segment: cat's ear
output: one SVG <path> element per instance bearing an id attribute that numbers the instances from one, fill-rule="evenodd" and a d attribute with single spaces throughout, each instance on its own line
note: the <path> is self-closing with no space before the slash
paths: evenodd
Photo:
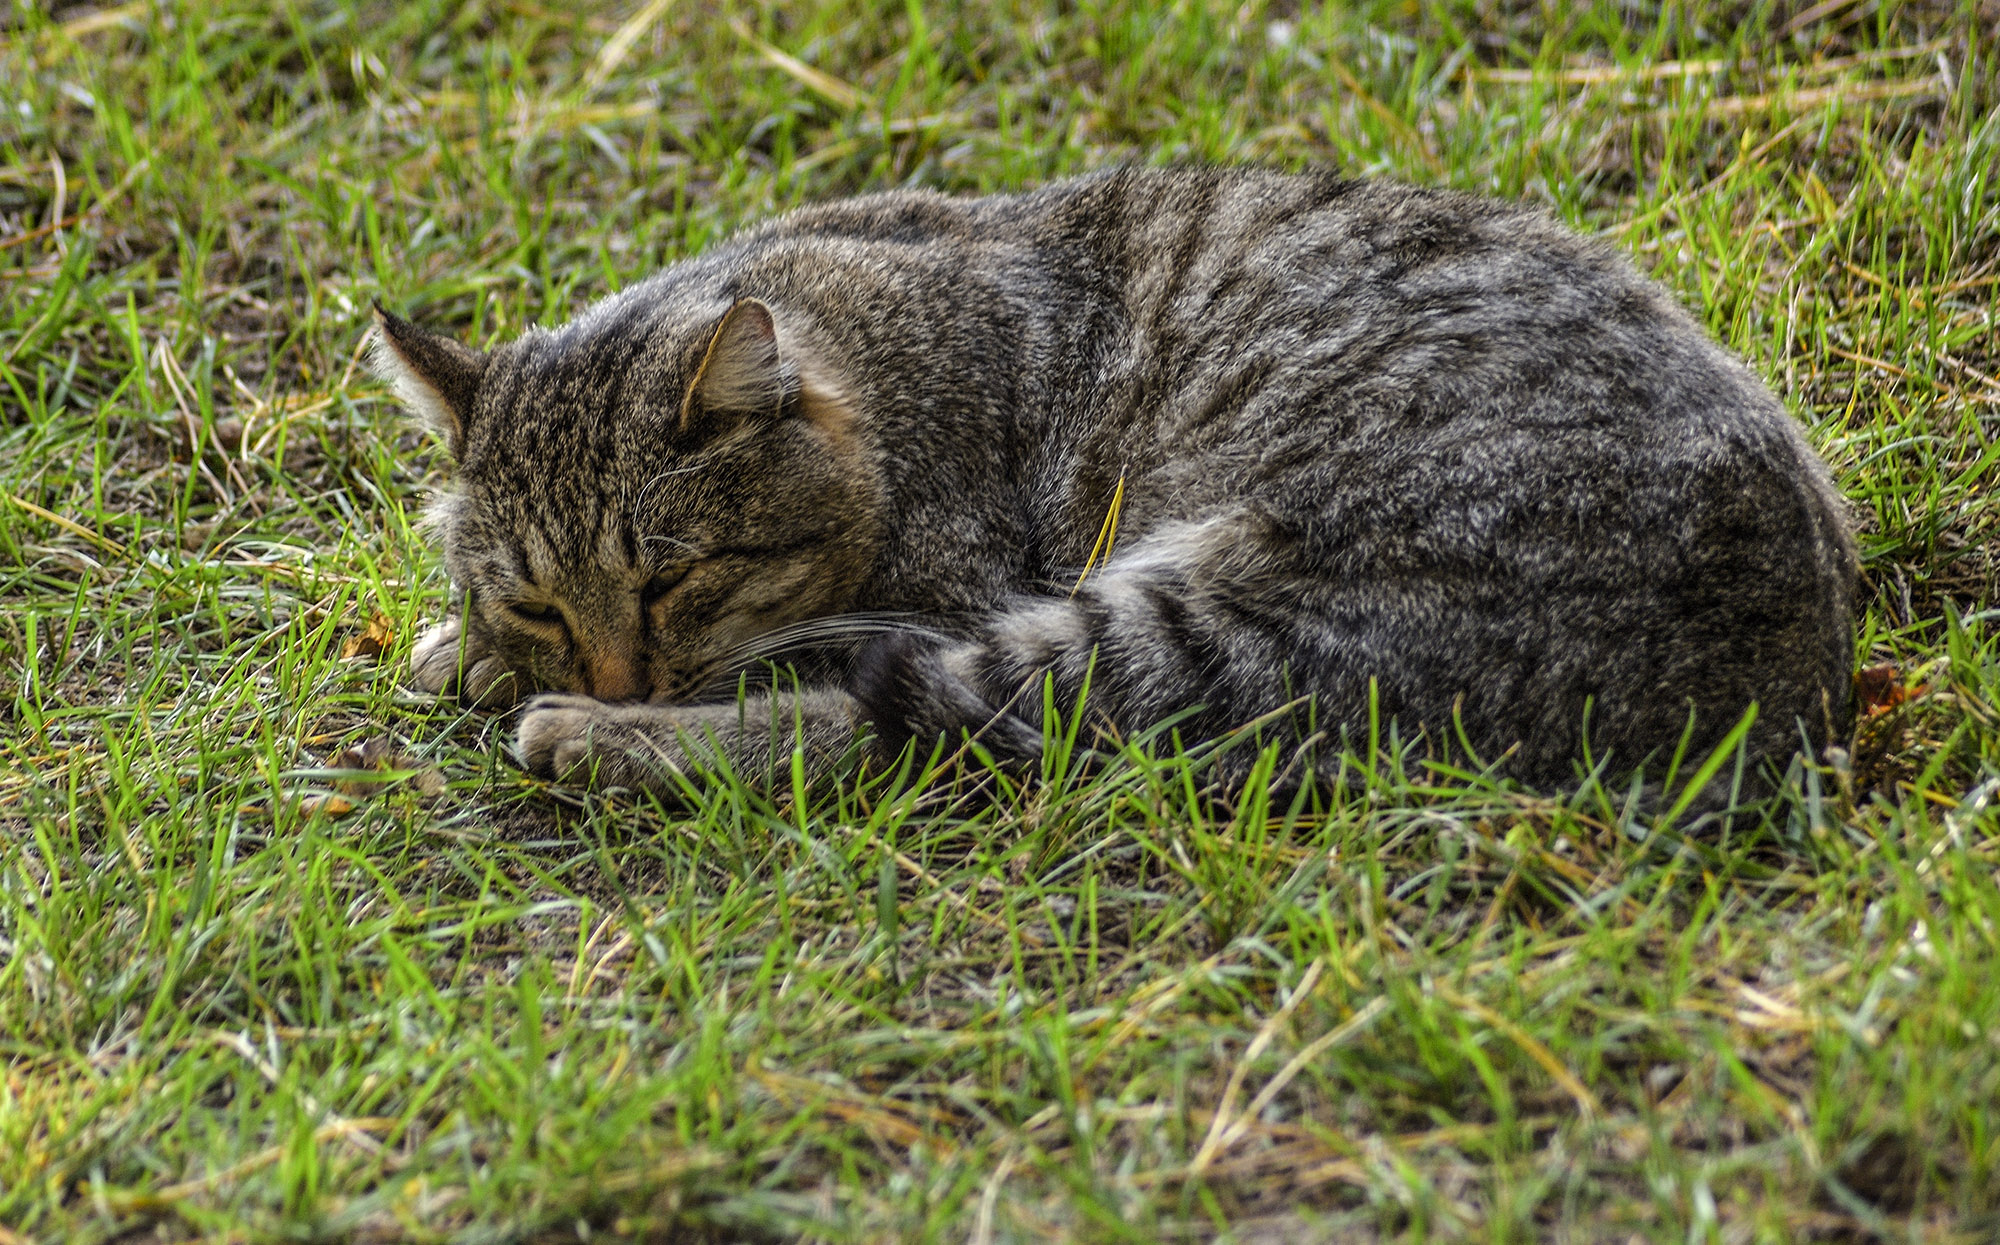
<path id="1" fill-rule="evenodd" d="M 779 351 L 775 321 L 769 308 L 757 299 L 744 298 L 735 302 L 715 325 L 701 361 L 683 399 L 680 416 L 681 431 L 690 432 L 716 420 L 756 414 L 775 414 L 781 407 L 791 381 Z"/>
<path id="2" fill-rule="evenodd" d="M 375 305 L 375 327 L 370 359 L 373 372 L 392 385 L 405 406 L 444 439 L 453 458 L 460 457 L 488 357 L 448 337 L 426 331 Z"/>

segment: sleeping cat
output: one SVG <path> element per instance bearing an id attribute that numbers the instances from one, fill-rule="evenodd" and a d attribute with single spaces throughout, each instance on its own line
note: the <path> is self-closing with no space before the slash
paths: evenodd
<path id="1" fill-rule="evenodd" d="M 1002 761 L 1039 755 L 1045 679 L 1066 712 L 1082 690 L 1097 730 L 1128 737 L 1170 717 L 1188 742 L 1264 717 L 1266 738 L 1329 757 L 1378 715 L 1535 786 L 1573 783 L 1586 754 L 1620 772 L 1713 747 L 1755 705 L 1746 755 L 1774 764 L 1845 729 L 1857 559 L 1843 504 L 1791 418 L 1758 380 L 1621 257 L 1530 210 L 1448 192 L 1251 170 L 1119 171 L 981 199 L 899 190 L 795 211 L 605 299 L 571 323 L 480 353 L 378 310 L 376 368 L 443 437 L 457 473 L 430 515 L 463 608 L 417 644 L 416 682 L 482 705 L 526 700 L 517 731 L 521 762 L 543 776 L 670 791 L 675 771 L 720 760 L 754 775 L 801 743 L 815 770 L 831 765 L 865 731 L 884 755 L 973 735 Z M 807 678 L 738 697 L 738 673 L 775 658 Z"/>

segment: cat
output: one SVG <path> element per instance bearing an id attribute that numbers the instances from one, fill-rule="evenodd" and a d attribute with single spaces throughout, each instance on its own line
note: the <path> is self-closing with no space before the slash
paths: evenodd
<path id="1" fill-rule="evenodd" d="M 1262 719 L 1265 738 L 1315 762 L 1364 737 L 1372 716 L 1536 788 L 1574 784 L 1587 761 L 1621 774 L 1713 748 L 1753 711 L 1742 754 L 1765 773 L 1847 729 L 1857 558 L 1846 507 L 1797 426 L 1763 384 L 1623 257 L 1523 206 L 1391 183 L 1245 169 L 1123 169 L 984 198 L 902 189 L 794 210 L 603 300 L 572 321 L 481 353 L 376 308 L 375 368 L 444 440 L 455 478 L 428 515 L 463 607 L 414 646 L 414 682 L 477 704 L 524 702 L 516 752 L 537 775 L 673 793 L 677 775 L 714 764 L 787 776 L 795 745 L 823 773 L 865 736 L 882 757 L 973 737 L 998 760 L 1029 765 L 1041 752 L 1044 690 L 1067 712 L 1083 700 L 1100 739 L 1129 738 L 1165 721 L 1189 743 Z M 737 674 L 770 659 L 797 661 L 802 680 L 738 692 Z"/>

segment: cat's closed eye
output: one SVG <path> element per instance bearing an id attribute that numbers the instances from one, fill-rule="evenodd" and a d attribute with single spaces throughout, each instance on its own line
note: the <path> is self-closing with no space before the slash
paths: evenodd
<path id="1" fill-rule="evenodd" d="M 566 625 L 564 616 L 560 608 L 552 604 L 544 602 L 523 602 L 510 602 L 507 607 L 515 616 L 525 621 L 543 626 L 561 627 Z"/>
<path id="2" fill-rule="evenodd" d="M 641 591 L 642 607 L 649 609 L 663 598 L 685 578 L 688 572 L 689 567 L 682 567 L 674 570 L 657 573 L 649 580 Z"/>

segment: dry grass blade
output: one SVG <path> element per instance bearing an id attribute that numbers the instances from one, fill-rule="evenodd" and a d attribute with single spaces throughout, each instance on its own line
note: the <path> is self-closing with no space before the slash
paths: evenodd
<path id="1" fill-rule="evenodd" d="M 1215 1156 L 1226 1150 L 1244 1134 L 1248 1122 L 1256 1119 L 1296 1077 L 1316 1059 L 1362 1032 L 1388 1008 L 1388 1000 L 1378 996 L 1337 1027 L 1304 1046 L 1265 1085 L 1236 1120 L 1228 1120 L 1234 1091 L 1240 1088 L 1240 1080 L 1233 1080 L 1223 1105 L 1217 1112 L 1202 1146 L 1190 1168 L 1191 1173 L 1198 1176 Z"/>
<path id="2" fill-rule="evenodd" d="M 739 19 L 731 18 L 730 27 L 738 37 L 755 49 L 771 65 L 843 110 L 854 111 L 869 105 L 870 101 L 863 92 L 834 76 L 805 63 L 760 38 Z"/>
<path id="3" fill-rule="evenodd" d="M 1000 1194 L 1017 1161 L 1017 1155 L 1011 1151 L 1004 1155 L 992 1174 L 985 1183 L 980 1199 L 971 1240 L 972 1245 L 989 1245 L 993 1238 L 994 1217 Z"/>
<path id="4" fill-rule="evenodd" d="M 1592 85 L 1633 82 L 1654 82 L 1666 79 L 1706 76 L 1728 71 L 1733 63 L 1726 60 L 1670 60 L 1651 64 L 1590 66 L 1550 70 L 1494 68 L 1468 68 L 1467 75 L 1474 81 L 1510 84 L 1557 83 L 1567 85 Z"/>
<path id="5" fill-rule="evenodd" d="M 1210 1128 L 1189 1169 L 1198 1176 L 1220 1150 L 1233 1140 L 1231 1115 L 1244 1080 L 1254 1062 L 1275 1037 L 1278 1030 L 1302 1001 L 1308 996 L 1321 975 L 1324 963 L 1316 960 L 1308 968 L 1283 1005 L 1267 1019 L 1237 1062 L 1230 1077 Z"/>
<path id="6" fill-rule="evenodd" d="M 88 541 L 99 549 L 129 561 L 138 561 L 137 556 L 124 547 L 74 521 L 10 493 L 4 495 L 9 502 L 21 509 Z"/>
<path id="7" fill-rule="evenodd" d="M 1656 120 L 1680 119 L 1692 112 L 1708 118 L 1729 117 L 1781 109 L 1797 113 L 1837 104 L 1844 105 L 1912 98 L 1919 96 L 1948 94 L 1948 86 L 1940 77 L 1910 80 L 1865 82 L 1796 90 L 1783 90 L 1747 96 L 1724 96 L 1702 101 L 1689 107 L 1666 107 L 1653 110 L 1649 115 Z"/>
<path id="8" fill-rule="evenodd" d="M 861 1091 L 754 1064 L 746 1070 L 749 1077 L 779 1099 L 794 1105 L 811 1104 L 866 1131 L 872 1136 L 891 1145 L 906 1148 L 923 1142 L 945 1155 L 957 1149 L 948 1138 L 909 1119 L 912 1104 L 867 1094 Z M 933 1123 L 945 1122 L 935 1113 L 928 1113 Z"/>
<path id="9" fill-rule="evenodd" d="M 1434 173 L 1443 173 L 1443 165 L 1423 135 L 1405 119 L 1381 100 L 1339 59 L 1332 59 L 1327 66 L 1345 89 L 1371 111 L 1385 125 L 1398 136 L 1408 149 L 1420 157 Z"/>
<path id="10" fill-rule="evenodd" d="M 285 1156 L 288 1146 L 281 1144 L 266 1148 L 240 1161 L 206 1175 L 145 1192 L 112 1191 L 106 1194 L 107 1200 L 127 1213 L 160 1210 L 185 1199 L 221 1189 L 277 1162 Z M 394 1118 L 336 1119 L 318 1127 L 310 1135 L 314 1145 L 337 1139 L 364 1143 L 379 1149 L 372 1134 L 393 1129 L 399 1123 Z"/>
<path id="11" fill-rule="evenodd" d="M 1076 582 L 1068 593 L 1073 599 L 1101 560 L 1108 560 L 1114 547 L 1126 481 L 1125 471 L 1121 468 L 1102 524 Z"/>
<path id="12" fill-rule="evenodd" d="M 1860 0 L 1821 0 L 1821 2 L 1808 7 L 1791 18 L 1777 33 L 1778 38 L 1788 37 L 1853 6 Z"/>
<path id="13" fill-rule="evenodd" d="M 0 251 L 7 250 L 88 221 L 100 215 L 119 200 L 130 188 L 133 182 L 151 167 L 150 158 L 144 158 L 134 163 L 114 186 L 88 208 L 82 211 L 65 217 L 57 215 L 42 225 L 0 240 Z"/>
<path id="14" fill-rule="evenodd" d="M 594 59 L 585 81 L 587 92 L 596 92 L 624 62 L 637 42 L 674 4 L 675 0 L 648 0 L 645 4 L 619 27 L 606 41 Z"/>
<path id="15" fill-rule="evenodd" d="M 1602 1107 L 1594 1093 L 1550 1051 L 1548 1047 L 1516 1023 L 1484 1004 L 1439 983 L 1433 983 L 1432 989 L 1438 996 L 1457 1008 L 1474 1016 L 1507 1037 L 1547 1073 L 1574 1101 L 1581 1116 L 1587 1120 L 1601 1115 Z"/>

